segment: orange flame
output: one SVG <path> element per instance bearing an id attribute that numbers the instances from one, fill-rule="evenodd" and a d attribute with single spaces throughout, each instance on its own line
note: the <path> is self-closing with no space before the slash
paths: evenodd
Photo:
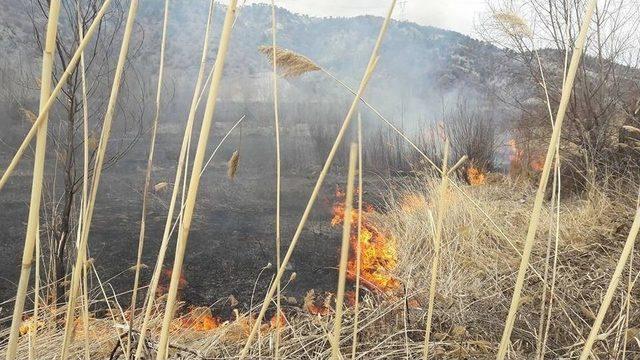
<path id="1" fill-rule="evenodd" d="M 221 324 L 221 322 L 219 318 L 213 316 L 210 309 L 207 307 L 194 307 L 190 308 L 186 315 L 185 315 L 179 319 L 179 327 L 183 329 L 188 329 L 196 331 L 209 331 L 217 329 Z"/>
<path id="2" fill-rule="evenodd" d="M 484 172 L 483 172 L 478 168 L 473 166 L 469 166 L 467 170 L 467 179 L 470 185 L 474 186 L 481 185 L 485 184 L 486 180 L 486 176 Z"/>
<path id="3" fill-rule="evenodd" d="M 323 297 L 316 296 L 315 291 L 312 289 L 305 294 L 304 300 L 303 309 L 310 314 L 315 315 L 322 316 L 329 315 L 331 307 L 330 306 L 333 295 L 330 293 L 325 293 Z"/>
<path id="4" fill-rule="evenodd" d="M 357 251 L 359 243 L 361 252 L 360 261 L 360 279 L 363 285 L 372 290 L 384 292 L 388 292 L 398 288 L 399 283 L 390 273 L 397 265 L 397 254 L 395 241 L 392 237 L 387 236 L 374 225 L 370 217 L 375 211 L 371 205 L 363 203 L 362 224 L 360 237 L 358 239 L 358 208 L 353 209 L 350 216 L 352 221 L 350 241 L 351 255 L 348 261 L 347 276 L 350 280 L 355 280 L 357 267 Z M 333 207 L 333 217 L 331 221 L 332 227 L 343 223 L 345 214 L 344 193 L 339 189 L 335 192 L 338 200 Z"/>
<path id="5" fill-rule="evenodd" d="M 172 269 L 163 269 L 155 292 L 156 297 L 160 297 L 164 295 L 168 290 L 173 272 Z M 178 284 L 178 290 L 182 290 L 187 284 L 186 277 L 185 279 L 184 273 L 181 273 Z"/>
<path id="6" fill-rule="evenodd" d="M 542 171 L 544 165 L 545 159 L 540 154 L 536 154 L 529 151 L 527 153 L 526 160 L 525 157 L 525 150 L 518 148 L 516 141 L 512 138 L 508 143 L 510 150 L 510 174 L 517 174 L 523 171 L 533 170 L 534 172 L 538 172 Z M 528 162 L 528 168 L 526 167 Z"/>

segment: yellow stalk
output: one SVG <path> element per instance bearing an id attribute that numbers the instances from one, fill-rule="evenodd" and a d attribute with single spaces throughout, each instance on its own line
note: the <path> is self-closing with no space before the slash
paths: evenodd
<path id="1" fill-rule="evenodd" d="M 149 189 L 150 186 L 157 133 L 158 123 L 160 112 L 164 67 L 164 62 L 169 11 L 169 0 L 165 0 L 164 5 L 164 12 L 162 32 L 159 69 L 157 84 L 157 90 L 155 102 L 155 112 L 152 127 L 151 141 L 147 163 L 143 193 L 140 229 L 133 287 L 130 308 L 130 314 L 127 347 L 127 353 L 130 353 L 131 343 L 131 332 L 134 324 L 135 318 L 136 305 L 142 256 L 144 244 L 146 225 L 146 213 Z"/>
<path id="2" fill-rule="evenodd" d="M 585 360 L 589 357 L 593 345 L 598 336 L 599 331 L 605 316 L 618 286 L 625 266 L 632 252 L 640 227 L 640 206 L 637 206 L 635 216 L 630 231 L 610 282 L 595 320 L 580 356 L 580 360 Z"/>
<path id="3" fill-rule="evenodd" d="M 363 190 L 363 169 L 362 146 L 362 121 L 361 114 L 358 112 L 357 125 L 358 162 L 358 207 L 357 230 L 356 260 L 355 285 L 355 292 L 354 317 L 354 321 L 352 339 L 352 360 L 355 360 L 357 349 L 357 340 L 359 316 L 359 293 L 361 265 L 361 242 L 360 244 L 362 226 Z"/>
<path id="4" fill-rule="evenodd" d="M 116 109 L 117 100 L 121 84 L 131 36 L 138 4 L 138 0 L 132 0 L 130 5 L 123 37 L 117 64 L 115 70 L 114 79 L 103 123 L 103 127 L 101 137 L 96 154 L 93 180 L 91 191 L 83 221 L 82 233 L 77 251 L 76 261 L 72 271 L 64 334 L 61 355 L 61 359 L 65 360 L 67 357 L 68 348 L 72 340 L 75 304 L 83 266 L 87 251 L 89 232 L 91 225 L 93 211 L 99 185 L 101 173 L 111 128 L 112 122 Z M 83 41 L 90 35 L 88 31 L 86 36 Z"/>
<path id="5" fill-rule="evenodd" d="M 94 34 L 100 26 L 101 20 L 105 14 L 112 0 L 105 0 L 101 8 L 96 14 L 94 21 L 87 31 L 86 35 L 79 44 L 73 56 L 69 62 L 65 70 L 54 89 L 50 93 L 46 100 L 40 100 L 45 103 L 40 105 L 40 113 L 22 142 L 4 173 L 0 179 L 0 191 L 5 186 L 9 178 L 17 166 L 21 158 L 39 129 L 46 121 L 50 109 L 57 100 L 56 99 L 62 88 L 66 83 L 69 77 L 73 74 L 82 52 L 90 42 Z M 40 87 L 43 88 L 44 84 Z"/>
<path id="6" fill-rule="evenodd" d="M 437 220 L 433 243 L 433 255 L 431 271 L 429 294 L 429 299 L 426 324 L 423 352 L 423 358 L 427 360 L 429 351 L 429 343 L 432 321 L 435 298 L 435 294 L 437 290 L 437 279 L 441 249 L 442 234 L 443 228 L 444 218 L 446 207 L 447 190 L 449 182 L 447 169 L 449 153 L 449 139 L 445 138 L 444 151 L 442 167 L 442 180 L 440 185 L 438 197 Z"/>
<path id="7" fill-rule="evenodd" d="M 331 345 L 332 351 L 331 359 L 336 360 L 341 358 L 340 349 L 340 336 L 342 324 L 343 307 L 346 281 L 347 266 L 349 251 L 349 241 L 351 230 L 353 199 L 355 170 L 357 158 L 357 144 L 352 143 L 350 147 L 350 152 L 348 170 L 346 195 L 345 200 L 345 207 L 342 236 L 341 250 L 340 255 L 338 285 L 336 293 L 336 306 L 334 324 L 333 328 Z"/>
<path id="8" fill-rule="evenodd" d="M 81 85 L 83 109 L 83 185 L 80 211 L 79 215 L 77 235 L 77 241 L 79 241 L 82 229 L 82 222 L 86 209 L 86 204 L 88 195 L 89 167 L 89 138 L 88 121 L 89 117 L 88 110 L 84 51 L 80 52 L 80 63 L 79 68 L 81 75 Z M 86 262 L 86 252 L 83 261 L 83 271 L 82 275 L 83 279 L 83 291 L 82 295 L 83 299 L 83 308 L 82 310 L 84 338 L 85 360 L 90 360 L 90 343 L 88 334 L 89 332 L 89 306 L 87 269 Z M 80 42 L 84 37 L 84 35 L 79 2 L 77 6 L 78 26 L 79 36 Z"/>
<path id="9" fill-rule="evenodd" d="M 274 280 L 275 284 L 280 281 L 296 246 L 307 219 L 310 213 L 333 159 L 355 112 L 360 99 L 364 92 L 372 74 L 377 64 L 379 49 L 390 20 L 391 15 L 395 6 L 396 0 L 392 0 L 390 7 L 379 34 L 364 75 L 359 88 L 336 138 L 323 167 L 310 197 L 289 247 L 284 257 Z M 275 286 L 270 286 L 262 305 L 261 309 L 244 346 L 240 354 L 240 360 L 247 357 L 251 344 L 257 332 L 261 322 L 274 295 L 276 290 Z"/>
<path id="10" fill-rule="evenodd" d="M 217 99 L 219 87 L 221 80 L 236 10 L 237 0 L 231 0 L 228 5 L 221 36 L 219 48 L 214 67 L 214 71 L 207 101 L 197 148 L 193 164 L 189 187 L 182 221 L 182 230 L 179 234 L 175 255 L 173 269 L 159 343 L 157 359 L 162 360 L 167 358 L 168 342 L 170 324 L 174 314 L 177 296 L 178 286 L 192 219 L 200 180 L 200 174 L 203 164 Z"/>
<path id="11" fill-rule="evenodd" d="M 279 121 L 278 100 L 277 73 L 277 61 L 275 60 L 276 52 L 276 23 L 275 0 L 271 0 L 272 30 L 272 45 L 274 58 L 272 62 L 273 66 L 273 90 L 274 112 L 274 124 L 276 148 L 276 230 L 275 228 L 276 236 L 275 242 L 276 252 L 276 266 L 280 267 L 281 259 L 281 249 L 280 216 L 281 210 L 280 206 L 281 194 L 281 164 L 280 141 Z M 275 359 L 279 359 L 281 331 L 280 327 L 281 321 L 281 280 L 276 281 L 276 322 L 277 326 L 275 332 Z"/>
<path id="12" fill-rule="evenodd" d="M 34 305 L 32 318 L 33 328 L 28 332 L 29 336 L 29 359 L 32 360 L 37 359 L 37 337 L 39 317 L 40 291 L 40 259 L 41 253 L 40 232 L 39 223 L 36 231 L 35 258 L 36 267 L 34 277 Z"/>
<path id="13" fill-rule="evenodd" d="M 560 136 L 561 130 L 573 87 L 574 82 L 582 54 L 588 30 L 596 5 L 596 0 L 591 0 L 586 11 L 570 64 L 566 81 L 563 86 L 560 104 L 554 125 L 553 131 L 547 151 L 544 165 L 534 203 L 534 205 L 520 264 L 509 311 L 505 322 L 505 326 L 498 351 L 497 358 L 501 360 L 506 357 L 515 320 L 520 302 L 521 295 L 532 250 L 540 218 L 546 188 L 553 160 L 556 154 L 556 144 Z"/>
<path id="14" fill-rule="evenodd" d="M 38 236 L 39 223 L 46 150 L 47 136 L 48 109 L 45 105 L 50 97 L 53 71 L 54 55 L 56 44 L 59 14 L 61 5 L 59 0 L 50 1 L 46 36 L 43 53 L 40 94 L 39 117 L 43 126 L 37 128 L 37 136 L 31 194 L 25 243 L 22 258 L 22 264 L 21 268 L 8 343 L 6 353 L 6 360 L 14 360 L 17 352 L 19 333 L 29 281 L 30 273 L 33 261 L 35 243 Z M 0 179 L 0 189 L 3 183 Z"/>
<path id="15" fill-rule="evenodd" d="M 172 194 L 162 240 L 151 281 L 147 291 L 145 310 L 144 317 L 139 336 L 138 345 L 136 350 L 135 359 L 139 360 L 142 355 L 143 347 L 146 334 L 151 317 L 154 303 L 154 299 L 166 253 L 170 236 L 177 197 L 180 190 L 180 185 L 182 177 L 182 173 L 187 155 L 187 147 L 191 135 L 199 101 L 199 94 L 203 86 L 203 82 L 206 65 L 206 58 L 208 51 L 208 46 L 213 13 L 215 6 L 215 1 L 211 0 L 209 10 L 203 43 L 199 70 L 194 90 L 194 94 L 192 100 L 183 138 L 173 187 Z"/>

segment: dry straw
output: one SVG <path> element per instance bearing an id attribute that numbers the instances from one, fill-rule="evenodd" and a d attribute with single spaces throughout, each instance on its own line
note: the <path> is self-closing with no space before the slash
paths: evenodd
<path id="1" fill-rule="evenodd" d="M 274 126 L 276 153 L 276 203 L 275 230 L 276 264 L 280 267 L 281 257 L 281 234 L 280 230 L 281 206 L 281 159 L 279 117 L 277 75 L 277 69 L 278 61 L 273 61 L 273 55 L 270 56 L 273 69 L 272 75 L 273 79 L 273 92 L 274 114 Z M 274 354 L 275 360 L 279 359 L 281 334 L 280 324 L 282 323 L 280 318 L 282 314 L 281 307 L 281 281 L 276 282 L 276 321 Z M 275 0 L 271 0 L 271 7 L 272 29 L 272 54 L 277 54 L 276 35 L 276 21 Z"/>
<path id="2" fill-rule="evenodd" d="M 357 144 L 351 143 L 350 150 L 345 201 L 345 207 L 342 234 L 342 239 L 340 255 L 338 284 L 336 294 L 336 306 L 333 330 L 331 337 L 331 356 L 332 360 L 336 360 L 341 358 L 340 349 L 340 341 L 342 324 L 343 308 L 346 282 L 347 266 L 349 251 L 349 242 L 351 231 L 352 214 L 355 171 L 358 151 L 357 150 Z"/>
<path id="3" fill-rule="evenodd" d="M 617 289 L 624 269 L 627 262 L 632 253 L 637 236 L 640 229 L 640 206 L 637 206 L 633 222 L 622 252 L 616 266 L 615 270 L 604 297 L 584 347 L 580 356 L 580 360 L 586 360 L 589 356 L 593 345 L 598 336 L 602 323 Z"/>
<path id="4" fill-rule="evenodd" d="M 147 331 L 154 306 L 154 299 L 166 253 L 168 247 L 177 197 L 180 189 L 180 184 L 184 167 L 188 152 L 187 150 L 191 135 L 199 101 L 199 94 L 203 86 L 204 74 L 206 66 L 206 58 L 208 51 L 208 45 L 210 38 L 210 32 L 213 14 L 215 6 L 215 1 L 211 0 L 209 10 L 203 43 L 199 70 L 196 82 L 182 142 L 173 188 L 162 240 L 151 281 L 147 292 L 143 322 L 141 328 L 135 358 L 137 360 L 141 358 Z"/>
<path id="5" fill-rule="evenodd" d="M 85 36 L 79 44 L 72 58 L 68 63 L 67 67 L 55 87 L 51 92 L 45 103 L 40 108 L 40 113 L 22 142 L 4 173 L 0 179 L 0 190 L 4 187 L 27 149 L 31 141 L 38 131 L 38 128 L 46 122 L 48 112 L 56 101 L 58 95 L 62 89 L 67 83 L 68 78 L 72 75 L 83 51 L 90 42 L 94 34 L 100 26 L 102 19 L 109 7 L 112 0 L 105 0 L 105 1 L 95 17 Z M 45 87 L 43 83 L 40 88 Z"/>
<path id="6" fill-rule="evenodd" d="M 533 209 L 516 281 L 513 295 L 508 315 L 505 322 L 505 326 L 498 351 L 497 358 L 501 360 L 506 357 L 515 320 L 520 302 L 521 295 L 537 230 L 539 224 L 543 201 L 550 173 L 551 166 L 557 150 L 556 145 L 558 141 L 581 57 L 590 23 L 596 6 L 596 0 L 591 0 L 585 14 L 578 39 L 577 39 L 568 72 L 566 81 L 563 87 L 560 104 L 547 152 L 544 165 L 534 203 Z"/>
<path id="7" fill-rule="evenodd" d="M 280 282 L 297 243 L 326 176 L 340 144 L 348 127 L 359 102 L 367 86 L 373 72 L 377 64 L 379 49 L 387 29 L 396 1 L 392 0 L 389 10 L 382 26 L 357 93 L 353 101 L 320 173 L 309 200 L 286 253 L 279 268 L 273 283 Z M 260 324 L 275 293 L 276 287 L 270 286 L 262 305 L 261 309 L 244 346 L 240 354 L 240 358 L 243 359 L 247 357 L 252 343 L 258 331 Z"/>
<path id="8" fill-rule="evenodd" d="M 36 150 L 33 168 L 33 178 L 31 188 L 31 197 L 29 208 L 29 215 L 22 259 L 22 265 L 16 298 L 14 305 L 6 357 L 9 360 L 15 359 L 18 346 L 19 332 L 26 295 L 33 262 L 33 255 L 35 244 L 38 238 L 38 231 L 40 227 L 40 202 L 42 198 L 42 185 L 44 174 L 45 157 L 47 149 L 47 131 L 48 111 L 45 107 L 47 101 L 51 95 L 51 85 L 53 73 L 53 64 L 58 28 L 58 19 L 60 15 L 60 0 L 50 2 L 49 9 L 49 19 L 47 23 L 47 33 L 42 58 L 42 73 L 40 91 L 40 114 L 43 119 L 42 125 L 38 130 L 38 137 L 36 143 Z M 25 112 L 29 118 L 29 113 Z M 35 261 L 40 261 L 37 257 Z M 36 303 L 38 293 L 36 293 Z"/>
<path id="9" fill-rule="evenodd" d="M 435 233 L 433 243 L 433 255 L 430 279 L 429 298 L 423 352 L 423 358 L 427 360 L 429 352 L 429 344 L 435 300 L 435 296 L 437 289 L 437 278 L 439 266 L 444 218 L 446 209 L 447 188 L 449 184 L 447 168 L 449 153 L 449 139 L 445 138 L 442 168 L 442 180 L 439 189 L 437 211 L 437 219 Z"/>
<path id="10" fill-rule="evenodd" d="M 202 168 L 215 110 L 219 87 L 221 80 L 225 61 L 229 45 L 229 41 L 236 10 L 237 0 L 231 0 L 228 5 L 221 36 L 212 79 L 208 96 L 198 143 L 192 170 L 182 221 L 182 230 L 179 234 L 175 255 L 172 274 L 161 332 L 157 359 L 162 360 L 167 358 L 169 332 L 176 305 L 177 294 L 184 257 L 196 201 Z"/>
<path id="11" fill-rule="evenodd" d="M 34 249 L 38 234 L 44 172 L 47 137 L 48 110 L 45 105 L 51 94 L 51 87 L 53 71 L 54 56 L 60 10 L 60 0 L 55 0 L 50 3 L 45 43 L 43 53 L 40 94 L 40 117 L 42 117 L 42 125 L 38 128 L 32 184 L 32 188 L 24 250 L 22 257 L 22 264 L 13 314 L 8 345 L 5 359 L 12 360 L 16 357 L 19 333 L 31 269 L 33 263 Z M 37 257 L 35 261 L 40 261 Z"/>
<path id="12" fill-rule="evenodd" d="M 85 213 L 88 194 L 89 170 L 89 116 L 86 79 L 84 52 L 81 52 L 80 61 L 81 87 L 82 95 L 83 117 L 83 182 L 81 204 L 81 210 L 78 217 L 77 242 L 82 232 L 82 219 Z M 89 334 L 89 295 L 87 271 L 86 260 L 86 252 L 83 260 L 83 271 L 82 275 L 83 279 L 82 296 L 83 302 L 82 307 L 83 329 L 85 334 Z M 84 32 L 81 15 L 80 5 L 78 2 L 77 7 L 77 11 L 79 39 L 84 38 Z M 89 336 L 84 337 L 85 360 L 90 360 L 90 345 Z"/>
<path id="13" fill-rule="evenodd" d="M 363 188 L 363 170 L 362 147 L 362 121 L 361 114 L 358 112 L 357 125 L 358 162 L 358 205 L 357 230 L 356 255 L 355 287 L 354 296 L 355 301 L 353 310 L 354 314 L 352 340 L 352 360 L 355 360 L 357 351 L 357 340 L 359 320 L 359 305 L 361 262 L 361 243 L 360 241 L 362 233 Z"/>
<path id="14" fill-rule="evenodd" d="M 133 288 L 131 297 L 129 327 L 127 346 L 127 354 L 130 354 L 131 344 L 131 339 L 133 324 L 135 320 L 137 296 L 138 292 L 142 255 L 144 247 L 146 224 L 146 213 L 151 181 L 151 174 L 153 167 L 153 163 L 157 133 L 158 123 L 160 113 L 162 89 L 164 69 L 164 63 L 168 21 L 169 11 L 169 0 L 165 0 L 164 5 L 164 12 L 160 52 L 160 56 L 155 104 L 155 114 L 153 119 L 151 139 L 144 184 L 139 238 Z"/>
<path id="15" fill-rule="evenodd" d="M 74 312 L 76 299 L 88 244 L 89 231 L 91 226 L 92 217 L 103 165 L 107 145 L 109 140 L 111 127 L 115 111 L 129 46 L 138 4 L 138 0 L 132 0 L 130 5 L 115 73 L 108 104 L 103 123 L 102 133 L 96 156 L 94 168 L 94 174 L 90 197 L 87 204 L 86 212 L 84 215 L 82 232 L 77 251 L 76 260 L 72 272 L 66 318 L 63 342 L 61 353 L 61 359 L 66 359 L 68 348 L 72 340 L 74 324 Z"/>

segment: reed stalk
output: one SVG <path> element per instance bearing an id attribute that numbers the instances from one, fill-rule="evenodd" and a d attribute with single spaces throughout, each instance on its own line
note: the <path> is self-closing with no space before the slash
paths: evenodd
<path id="1" fill-rule="evenodd" d="M 29 359 L 33 360 L 37 359 L 37 340 L 39 316 L 39 306 L 41 301 L 40 296 L 40 262 L 41 252 L 40 233 L 39 224 L 36 232 L 35 253 L 35 265 L 34 284 L 34 304 L 32 318 L 33 328 L 29 330 Z"/>
<path id="2" fill-rule="evenodd" d="M 341 358 L 340 349 L 340 342 L 342 323 L 343 309 L 346 281 L 347 265 L 349 254 L 349 242 L 351 231 L 352 214 L 355 172 L 358 151 L 357 150 L 357 144 L 351 143 L 350 150 L 347 181 L 345 203 L 345 207 L 342 234 L 342 238 L 340 256 L 338 284 L 336 294 L 336 304 L 334 324 L 331 336 L 331 360 L 337 360 Z"/>
<path id="3" fill-rule="evenodd" d="M 594 343 L 598 337 L 601 325 L 612 301 L 620 281 L 624 269 L 633 249 L 640 227 L 640 205 L 637 205 L 633 222 L 622 252 L 619 258 L 614 272 L 609 284 L 601 305 L 596 316 L 595 320 L 580 356 L 580 360 L 586 360 L 590 355 Z M 638 199 L 640 200 L 640 195 Z"/>
<path id="4" fill-rule="evenodd" d="M 556 144 L 560 136 L 562 126 L 570 99 L 576 75 L 583 51 L 589 26 L 596 6 L 596 0 L 591 0 L 586 10 L 567 74 L 567 78 L 563 86 L 560 103 L 553 130 L 547 152 L 544 165 L 536 195 L 533 209 L 516 281 L 512 299 L 498 351 L 497 358 L 502 360 L 506 357 L 515 320 L 520 303 L 521 295 L 538 226 L 547 185 L 553 160 L 556 154 Z"/>
<path id="5" fill-rule="evenodd" d="M 83 182 L 81 203 L 81 207 L 79 215 L 77 235 L 77 241 L 79 241 L 82 229 L 82 219 L 85 213 L 88 194 L 89 170 L 89 127 L 88 123 L 89 119 L 86 79 L 84 51 L 80 52 L 80 63 L 79 68 L 81 76 L 81 84 L 83 111 Z M 84 299 L 82 312 L 83 322 L 83 328 L 85 335 L 89 334 L 89 297 L 87 265 L 86 266 L 87 256 L 86 252 L 83 260 L 83 288 L 82 298 Z M 77 4 L 79 38 L 81 42 L 84 37 L 84 32 L 80 9 L 80 3 Z M 84 336 L 84 340 L 85 360 L 90 360 L 90 345 L 89 336 Z"/>
<path id="6" fill-rule="evenodd" d="M 354 312 L 354 319 L 352 339 L 352 360 L 355 360 L 357 351 L 357 339 L 359 320 L 359 305 L 361 262 L 361 242 L 360 242 L 362 230 L 363 189 L 363 170 L 362 147 L 362 121 L 361 114 L 358 112 L 357 125 L 358 162 L 358 207 L 357 230 L 356 259 L 355 282 L 355 300 L 353 312 Z"/>
<path id="7" fill-rule="evenodd" d="M 280 230 L 281 206 L 281 163 L 280 140 L 278 100 L 277 71 L 277 62 L 274 57 L 272 62 L 273 68 L 273 91 L 274 113 L 274 125 L 276 152 L 276 212 L 275 227 L 276 237 L 275 241 L 276 253 L 276 266 L 279 267 L 281 262 L 281 234 Z M 281 281 L 276 281 L 276 321 L 274 354 L 275 360 L 279 359 L 281 332 L 280 326 L 281 322 Z M 276 21 L 275 0 L 271 0 L 272 40 L 273 54 L 275 58 L 276 50 Z"/>
<path id="8" fill-rule="evenodd" d="M 160 57 L 158 73 L 156 98 L 155 99 L 155 111 L 153 120 L 151 138 L 144 183 L 140 227 L 133 288 L 131 297 L 130 312 L 127 347 L 127 353 L 130 353 L 131 343 L 131 334 L 135 318 L 136 305 L 142 259 L 142 255 L 144 247 L 146 224 L 146 214 L 149 190 L 151 182 L 151 173 L 153 168 L 153 164 L 158 124 L 161 107 L 161 100 L 164 70 L 164 65 L 169 9 L 169 0 L 164 0 L 164 12 L 161 41 L 160 50 Z"/>
<path id="9" fill-rule="evenodd" d="M 145 306 L 144 316 L 140 331 L 137 349 L 135 355 L 135 360 L 139 360 L 142 355 L 147 331 L 151 318 L 156 292 L 170 237 L 176 202 L 181 186 L 182 174 L 188 154 L 187 148 L 191 138 L 195 117 L 199 102 L 199 95 L 203 87 L 203 83 L 206 64 L 212 19 L 215 7 L 215 1 L 211 0 L 206 24 L 199 70 L 197 77 L 191 104 L 183 137 L 179 157 L 167 218 L 165 223 L 163 235 L 154 270 L 147 292 Z"/>
<path id="10" fill-rule="evenodd" d="M 82 233 L 77 250 L 76 260 L 72 272 L 62 348 L 61 353 L 61 359 L 65 360 L 67 357 L 68 348 L 72 340 L 74 320 L 74 312 L 77 294 L 80 282 L 80 277 L 82 273 L 88 245 L 88 240 L 95 202 L 97 195 L 107 145 L 109 140 L 112 123 L 115 114 L 118 97 L 126 60 L 133 27 L 138 5 L 138 0 L 131 0 L 118 59 L 115 70 L 113 83 L 106 112 L 104 117 L 101 138 L 96 153 L 93 180 L 91 191 L 83 221 Z M 89 35 L 88 31 L 83 42 Z"/>
<path id="11" fill-rule="evenodd" d="M 445 140 L 442 167 L 442 180 L 439 188 L 437 210 L 437 214 L 436 227 L 433 242 L 433 256 L 431 270 L 429 294 L 429 300 L 427 314 L 423 352 L 423 358 L 428 360 L 429 348 L 429 343 L 435 299 L 435 295 L 437 291 L 437 278 L 440 258 L 443 227 L 446 209 L 447 191 L 449 183 L 447 167 L 449 158 L 449 140 L 447 137 Z"/>
<path id="12" fill-rule="evenodd" d="M 297 243 L 326 176 L 340 144 L 348 127 L 359 102 L 367 86 L 371 76 L 377 64 L 379 49 L 389 24 L 392 13 L 397 0 L 392 0 L 389 10 L 383 23 L 375 45 L 357 93 L 344 120 L 321 171 L 290 244 L 276 275 L 274 282 L 280 282 Z M 262 305 L 261 309 L 244 346 L 239 355 L 240 359 L 246 359 L 252 342 L 259 328 L 260 324 L 273 297 L 276 290 L 275 286 L 270 286 Z"/>
<path id="13" fill-rule="evenodd" d="M 48 112 L 56 101 L 58 95 L 69 78 L 73 73 L 83 51 L 90 42 L 95 32 L 101 27 L 100 23 L 113 0 L 105 0 L 102 6 L 96 15 L 92 24 L 87 31 L 85 36 L 79 44 L 73 56 L 69 61 L 67 67 L 54 88 L 50 93 L 49 96 L 41 107 L 39 114 L 8 166 L 0 179 L 0 191 L 4 187 L 27 149 L 32 139 L 37 134 L 38 130 L 47 120 Z"/>
<path id="14" fill-rule="evenodd" d="M 180 232 L 176 249 L 170 285 L 160 338 L 157 359 L 162 360 L 167 358 L 169 332 L 176 305 L 177 293 L 187 243 L 200 181 L 200 174 L 203 164 L 214 113 L 225 61 L 229 45 L 229 41 L 236 10 L 237 0 L 231 0 L 228 5 L 221 36 L 208 97 L 203 118 L 202 126 L 194 160 L 192 170 L 182 222 L 182 232 Z"/>
<path id="15" fill-rule="evenodd" d="M 45 106 L 47 101 L 51 96 L 51 88 L 53 73 L 54 53 L 56 49 L 56 44 L 59 16 L 61 8 L 61 0 L 52 0 L 49 5 L 49 10 L 45 42 L 43 49 L 43 56 L 41 76 L 39 116 L 42 120 L 42 125 L 37 130 L 37 136 L 28 219 L 19 280 L 6 353 L 6 360 L 12 360 L 16 358 L 19 335 L 19 330 L 21 323 L 33 260 L 35 244 L 38 236 L 43 183 L 47 140 L 48 110 Z"/>

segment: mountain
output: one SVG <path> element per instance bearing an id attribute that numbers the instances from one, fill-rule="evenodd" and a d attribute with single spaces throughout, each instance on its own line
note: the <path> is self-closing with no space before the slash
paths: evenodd
<path id="1" fill-rule="evenodd" d="M 492 45 L 455 32 L 408 22 L 392 21 L 381 50 L 379 64 L 366 96 L 391 118 L 428 121 L 438 120 L 445 102 L 460 95 L 482 102 L 494 88 L 501 88 L 518 81 L 511 74 L 517 73 L 518 64 L 508 56 L 508 52 Z M 294 13 L 277 8 L 278 45 L 305 55 L 352 87 L 357 88 L 382 22 L 381 17 L 361 16 L 350 18 L 318 18 Z M 269 5 L 254 4 L 239 9 L 225 70 L 220 100 L 234 103 L 269 102 L 271 94 L 271 66 L 256 49 L 271 42 L 271 14 Z M 178 114 L 184 114 L 190 101 L 197 72 L 208 9 L 208 1 L 199 0 L 186 2 L 172 2 L 166 56 L 166 88 L 169 95 L 168 107 Z M 39 9 L 29 2 L 5 0 L 0 5 L 0 50 L 6 54 L 0 72 L 6 78 L 11 75 L 29 73 L 36 77 L 39 72 L 39 52 L 33 31 L 30 14 L 36 13 L 36 25 L 44 29 L 44 19 Z M 161 1 L 142 1 L 140 5 L 135 32 L 136 40 L 132 46 L 132 62 L 149 95 L 154 92 L 157 71 L 163 7 Z M 341 104 L 350 100 L 352 96 L 322 73 L 314 73 L 292 80 L 280 81 L 283 102 Z M 225 6 L 216 5 L 209 59 L 214 56 L 225 11 Z M 112 12 L 118 14 L 126 14 L 126 2 Z M 12 96 L 5 94 L 3 101 L 12 101 Z M 16 66 L 26 70 L 15 71 Z M 111 21 L 118 17 L 111 14 Z"/>

